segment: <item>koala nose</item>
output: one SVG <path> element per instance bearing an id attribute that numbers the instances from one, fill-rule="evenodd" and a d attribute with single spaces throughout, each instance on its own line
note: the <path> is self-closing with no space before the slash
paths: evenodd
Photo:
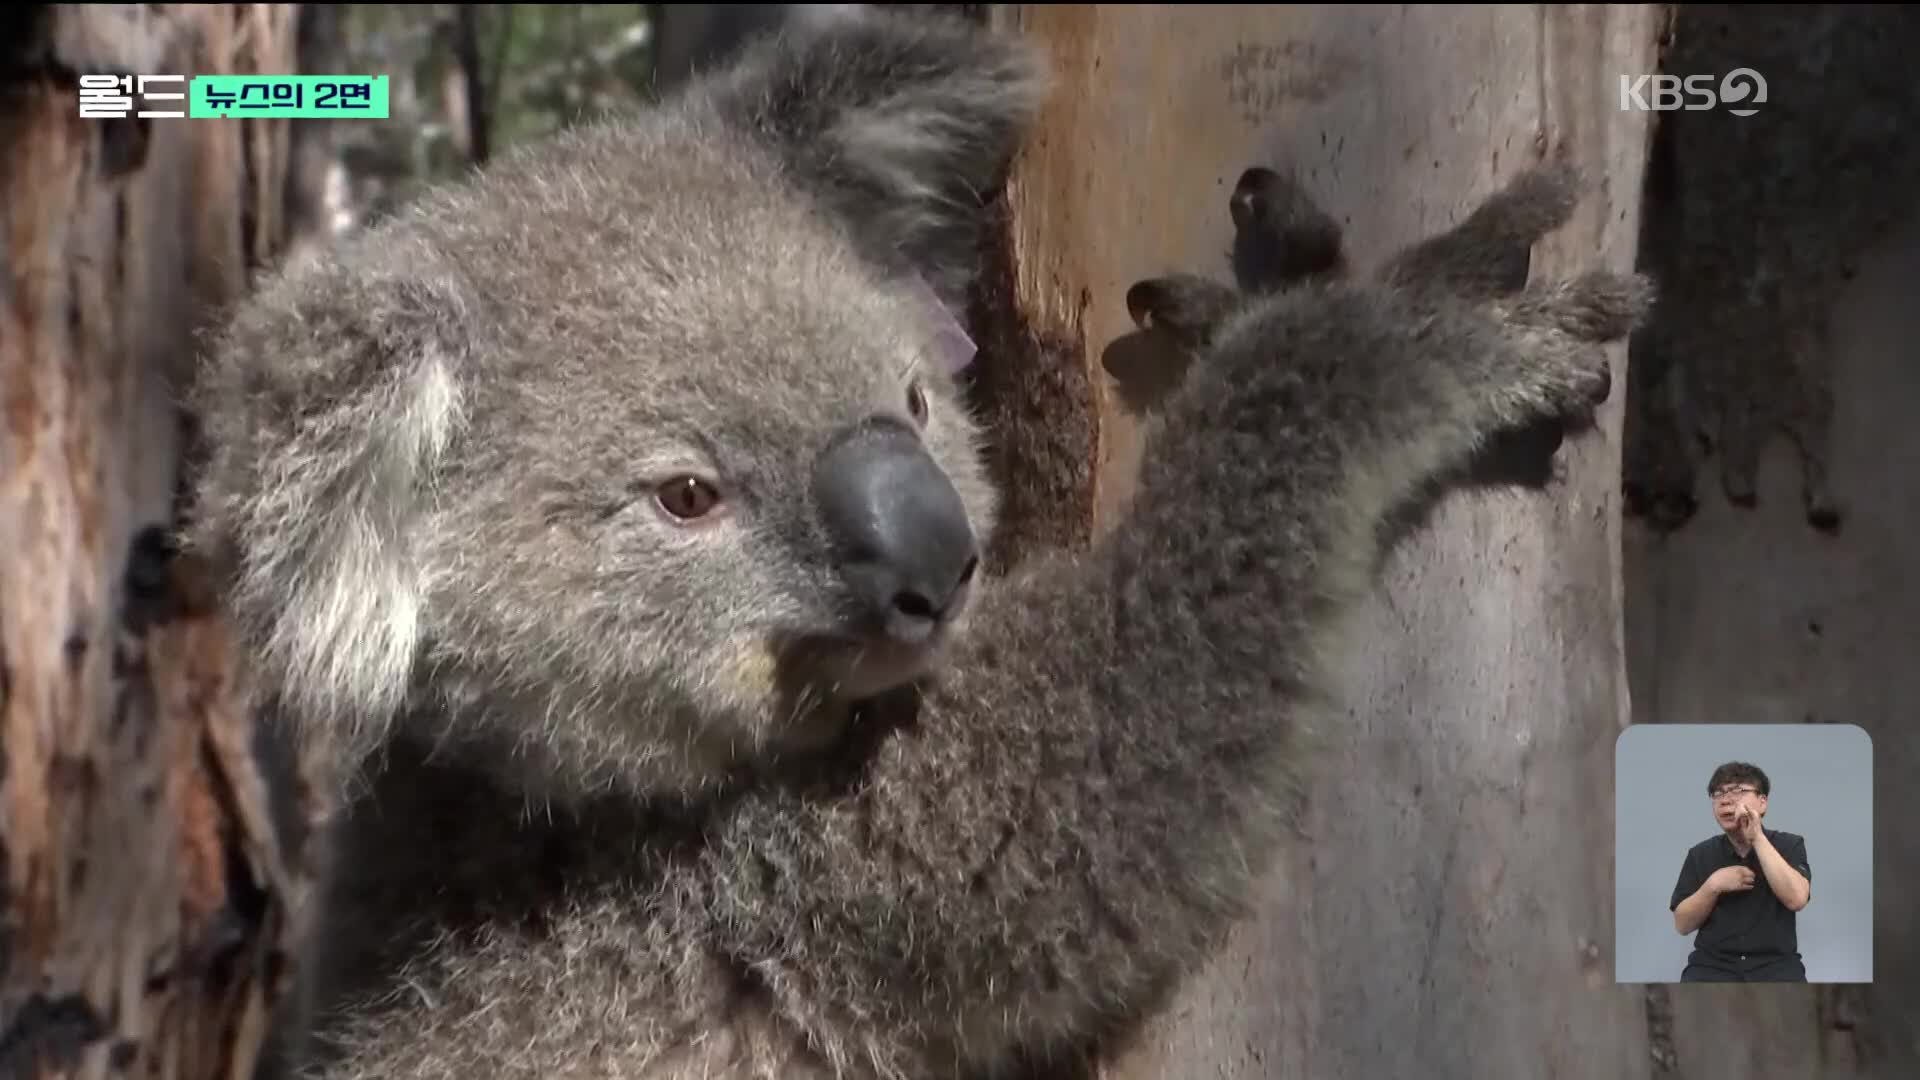
<path id="1" fill-rule="evenodd" d="M 910 642 L 923 641 L 952 609 L 978 567 L 978 545 L 964 505 L 956 489 L 913 432 L 895 422 L 878 420 L 847 429 L 825 450 L 815 464 L 812 481 L 814 501 L 827 532 L 836 546 L 842 575 L 869 613 L 891 637 Z"/>

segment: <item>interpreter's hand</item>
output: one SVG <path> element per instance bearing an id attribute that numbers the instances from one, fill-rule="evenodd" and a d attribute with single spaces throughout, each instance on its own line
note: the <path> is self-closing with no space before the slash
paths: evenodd
<path id="1" fill-rule="evenodd" d="M 1718 870 L 1707 879 L 1706 884 L 1716 895 L 1753 889 L 1757 877 L 1752 870 L 1743 866 L 1730 866 Z"/>

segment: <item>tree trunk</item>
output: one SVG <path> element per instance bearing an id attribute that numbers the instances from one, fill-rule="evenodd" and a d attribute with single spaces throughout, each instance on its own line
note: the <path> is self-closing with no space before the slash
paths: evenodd
<path id="1" fill-rule="evenodd" d="M 1691 1080 L 1920 1076 L 1920 835 L 1906 825 L 1907 778 L 1920 774 L 1920 667 L 1920 578 L 1913 569 L 1920 514 L 1914 479 L 1920 465 L 1920 366 L 1913 362 L 1920 315 L 1913 302 L 1920 262 L 1920 88 L 1909 72 L 1920 43 L 1920 15 L 1907 5 L 1786 5 L 1758 13 L 1750 5 L 1682 5 L 1668 62 L 1676 74 L 1755 69 L 1768 81 L 1767 102 L 1748 120 L 1709 110 L 1663 113 L 1643 256 L 1662 277 L 1685 286 L 1682 302 L 1664 304 L 1636 355 L 1628 421 L 1626 488 L 1635 516 L 1627 533 L 1628 633 L 1636 722 L 1694 724 L 1854 723 L 1870 735 L 1872 758 L 1872 983 L 1785 987 L 1651 988 L 1650 1007 L 1672 1033 L 1660 1048 L 1670 1075 Z M 1813 905 L 1801 917 L 1802 946 L 1824 900 L 1819 853 L 1814 853 Z"/>
<path id="2" fill-rule="evenodd" d="M 1613 986 L 1611 862 L 1614 740 L 1628 718 L 1622 633 L 1620 435 L 1623 394 L 1615 394 L 1596 433 L 1567 442 L 1545 492 L 1481 491 L 1452 496 L 1392 561 L 1345 674 L 1347 710 L 1318 769 L 1300 844 L 1281 858 L 1257 917 L 1234 932 L 1219 959 L 1108 1074 L 1112 1077 L 1647 1077 L 1652 1065 L 1641 993 Z M 983 334 L 985 377 L 1051 384 L 1052 444 L 1008 468 L 1044 483 L 1016 488 L 1017 532 L 1056 541 L 1099 533 L 1129 497 L 1139 449 L 1139 421 L 1107 375 L 1128 362 L 1114 341 L 1132 329 L 1122 299 L 1133 281 L 1181 268 L 1226 276 L 1227 192 L 1247 165 L 1292 166 L 1342 223 L 1360 265 L 1440 229 L 1556 143 L 1567 145 L 1595 182 L 1572 223 L 1536 249 L 1536 274 L 1633 265 L 1649 115 L 1617 109 L 1617 73 L 1653 71 L 1662 11 L 1654 6 L 1231 8 L 1176 12 L 1162 7 L 1028 5 L 994 12 L 1045 40 L 1061 64 L 1060 92 L 1008 185 L 1010 306 Z M 993 394 L 1002 420 L 1023 406 L 1019 395 Z"/>
<path id="3" fill-rule="evenodd" d="M 484 167 L 491 155 L 492 95 L 487 87 L 499 85 L 501 74 L 498 70 L 483 70 L 479 38 L 477 5 L 458 4 L 451 17 L 451 41 L 453 61 L 445 75 L 444 99 L 453 140 L 457 149 L 471 167 Z"/>
<path id="4" fill-rule="evenodd" d="M 335 216 L 346 209 L 346 178 L 339 165 L 338 147 L 334 137 L 339 126 L 336 120 L 322 117 L 292 119 L 288 134 L 288 162 L 285 188 L 286 256 L 290 259 L 329 241 L 336 232 Z M 295 32 L 299 72 L 315 74 L 365 74 L 345 70 L 345 45 L 341 23 L 341 5 L 309 4 L 300 6 Z"/>
<path id="5" fill-rule="evenodd" d="M 79 75 L 192 75 L 292 70 L 293 11 L 290 6 L 39 5 L 14 11 L 0 61 L 0 254 L 8 271 L 0 298 L 0 865 L 0 1076 L 29 1078 L 134 1075 L 245 1078 L 262 1042 L 282 955 L 286 901 L 300 882 L 282 862 L 274 834 L 275 805 L 253 752 L 251 718 L 235 708 L 237 668 L 201 575 L 170 556 L 166 539 L 190 435 L 171 404 L 192 359 L 192 335 L 283 247 L 286 120 L 146 119 L 89 119 L 78 114 Z"/>
<path id="6" fill-rule="evenodd" d="M 1920 884 L 1920 836 L 1903 826 L 1910 778 L 1920 774 L 1920 728 L 1913 723 L 1920 698 L 1920 578 L 1913 570 L 1920 515 L 1913 477 L 1920 473 L 1920 431 L 1913 423 L 1920 382 L 1912 344 L 1920 335 L 1913 283 L 1920 278 L 1920 213 L 1862 254 L 1858 276 L 1833 302 L 1835 437 L 1826 449 L 1846 524 L 1837 537 L 1814 530 L 1804 518 L 1795 453 L 1783 439 L 1761 456 L 1756 507 L 1740 507 L 1707 481 L 1690 522 L 1668 534 L 1636 521 L 1628 534 L 1629 628 L 1636 721 L 1679 724 L 1828 722 L 1860 725 L 1873 739 L 1873 983 L 1801 987 L 1716 987 L 1710 995 L 1651 987 L 1654 1009 L 1670 1018 L 1669 1076 L 1693 1080 L 1860 1078 L 1907 1080 L 1920 1074 L 1920 926 L 1913 913 Z M 1816 861 L 1812 903 L 1822 903 L 1822 878 Z M 1747 1033 L 1730 1044 L 1724 1032 Z"/>

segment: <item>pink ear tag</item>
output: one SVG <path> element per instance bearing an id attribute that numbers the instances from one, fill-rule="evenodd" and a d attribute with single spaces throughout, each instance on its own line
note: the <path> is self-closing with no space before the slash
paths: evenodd
<path id="1" fill-rule="evenodd" d="M 910 286 L 926 309 L 932 332 L 932 353 L 937 363 L 950 375 L 957 374 L 970 366 L 977 352 L 977 347 L 960 322 L 920 275 L 913 275 Z"/>

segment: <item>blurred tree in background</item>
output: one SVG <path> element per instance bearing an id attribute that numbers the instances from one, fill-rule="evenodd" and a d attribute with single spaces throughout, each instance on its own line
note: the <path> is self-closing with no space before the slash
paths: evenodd
<path id="1" fill-rule="evenodd" d="M 308 60 L 339 73 L 389 76 L 391 120 L 375 123 L 317 122 L 314 137 L 327 144 L 312 164 L 325 169 L 326 203 L 334 229 L 376 218 L 403 204 L 424 186 L 451 177 L 511 147 L 558 130 L 601 111 L 641 102 L 653 94 L 653 40 L 661 4 L 305 5 L 302 30 Z"/>

